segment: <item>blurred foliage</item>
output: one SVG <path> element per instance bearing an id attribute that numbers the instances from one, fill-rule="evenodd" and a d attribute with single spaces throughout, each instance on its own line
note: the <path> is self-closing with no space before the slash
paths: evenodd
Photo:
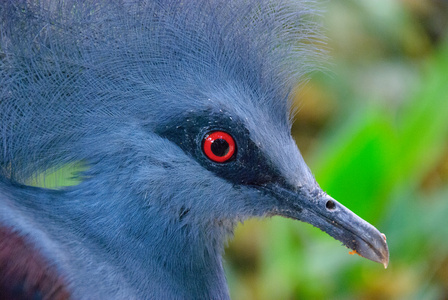
<path id="1" fill-rule="evenodd" d="M 295 139 L 322 188 L 339 201 L 387 235 L 390 252 L 390 264 L 387 271 L 380 265 L 356 256 L 348 256 L 348 250 L 330 237 L 305 223 L 275 217 L 267 220 L 251 220 L 238 227 L 226 254 L 226 269 L 233 299 L 448 299 L 448 2 L 443 0 L 340 0 L 323 3 L 326 11 L 322 17 L 330 60 L 324 72 L 317 72 L 296 97 L 299 109 L 293 129 Z"/>

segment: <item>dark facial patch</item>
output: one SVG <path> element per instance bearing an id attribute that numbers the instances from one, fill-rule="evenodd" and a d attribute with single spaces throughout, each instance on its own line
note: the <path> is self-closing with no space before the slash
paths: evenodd
<path id="1" fill-rule="evenodd" d="M 193 157 L 205 168 L 225 179 L 236 184 L 259 185 L 275 181 L 281 181 L 281 177 L 278 171 L 275 167 L 265 156 L 261 149 L 252 141 L 248 130 L 245 128 L 244 123 L 235 117 L 223 112 L 217 113 L 209 111 L 200 111 L 195 113 L 189 113 L 162 126 L 156 129 L 157 133 L 175 143 L 187 153 Z M 215 162 L 209 159 L 202 150 L 202 143 L 205 136 L 212 131 L 224 131 L 231 135 L 235 141 L 237 151 L 233 158 L 224 164 Z M 226 151 L 226 141 L 215 140 L 216 146 L 212 145 L 213 149 L 218 156 Z"/>

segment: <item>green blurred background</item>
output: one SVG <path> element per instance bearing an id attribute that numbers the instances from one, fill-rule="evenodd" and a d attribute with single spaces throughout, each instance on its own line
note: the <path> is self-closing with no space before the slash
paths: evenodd
<path id="1" fill-rule="evenodd" d="M 298 145 L 321 187 L 336 199 L 386 234 L 390 250 L 390 265 L 386 270 L 380 265 L 352 254 L 337 241 L 307 224 L 275 217 L 267 220 L 251 220 L 236 229 L 235 237 L 227 249 L 225 261 L 232 299 L 448 299 L 448 1 L 422 0 L 340 0 L 324 2 L 322 20 L 329 58 L 324 71 L 313 74 L 310 81 L 296 97 L 299 111 L 292 131 Z"/>

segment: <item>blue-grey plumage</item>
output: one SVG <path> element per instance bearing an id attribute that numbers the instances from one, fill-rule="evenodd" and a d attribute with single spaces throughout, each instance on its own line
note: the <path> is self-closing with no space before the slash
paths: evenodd
<path id="1" fill-rule="evenodd" d="M 88 1 L 6 1 L 0 4 L 0 175 L 0 227 L 8 238 L 25 240 L 30 246 L 25 257 L 38 252 L 51 274 L 56 274 L 74 299 L 226 299 L 228 295 L 221 259 L 224 242 L 237 222 L 255 216 L 280 215 L 304 221 L 320 228 L 363 256 L 387 265 L 388 252 L 385 240 L 377 230 L 324 193 L 313 178 L 290 134 L 291 123 L 289 94 L 311 69 L 313 57 L 318 53 L 313 1 L 228 0 Z M 24 185 L 30 177 L 75 162 L 82 162 L 88 169 L 78 174 L 82 182 L 76 186 L 56 191 Z M 232 141 L 219 137 L 222 149 L 205 151 L 203 145 L 211 132 L 224 132 L 231 136 Z M 27 278 L 19 289 L 47 295 L 40 278 Z M 210 155 L 225 156 L 229 142 L 235 143 L 235 152 L 223 161 L 216 161 Z M 4 274 L 0 272 L 0 289 L 5 287 Z M 13 258 L 0 255 L 0 263 Z M 4 241 L 0 246 L 7 248 L 12 244 Z"/>

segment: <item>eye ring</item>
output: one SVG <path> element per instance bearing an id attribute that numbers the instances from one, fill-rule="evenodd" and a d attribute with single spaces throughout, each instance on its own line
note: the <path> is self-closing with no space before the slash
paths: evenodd
<path id="1" fill-rule="evenodd" d="M 236 150 L 236 145 L 235 141 L 231 135 L 225 132 L 221 131 L 214 131 L 207 134 L 204 138 L 202 146 L 202 149 L 207 158 L 215 162 L 222 163 L 229 161 L 234 155 Z"/>

